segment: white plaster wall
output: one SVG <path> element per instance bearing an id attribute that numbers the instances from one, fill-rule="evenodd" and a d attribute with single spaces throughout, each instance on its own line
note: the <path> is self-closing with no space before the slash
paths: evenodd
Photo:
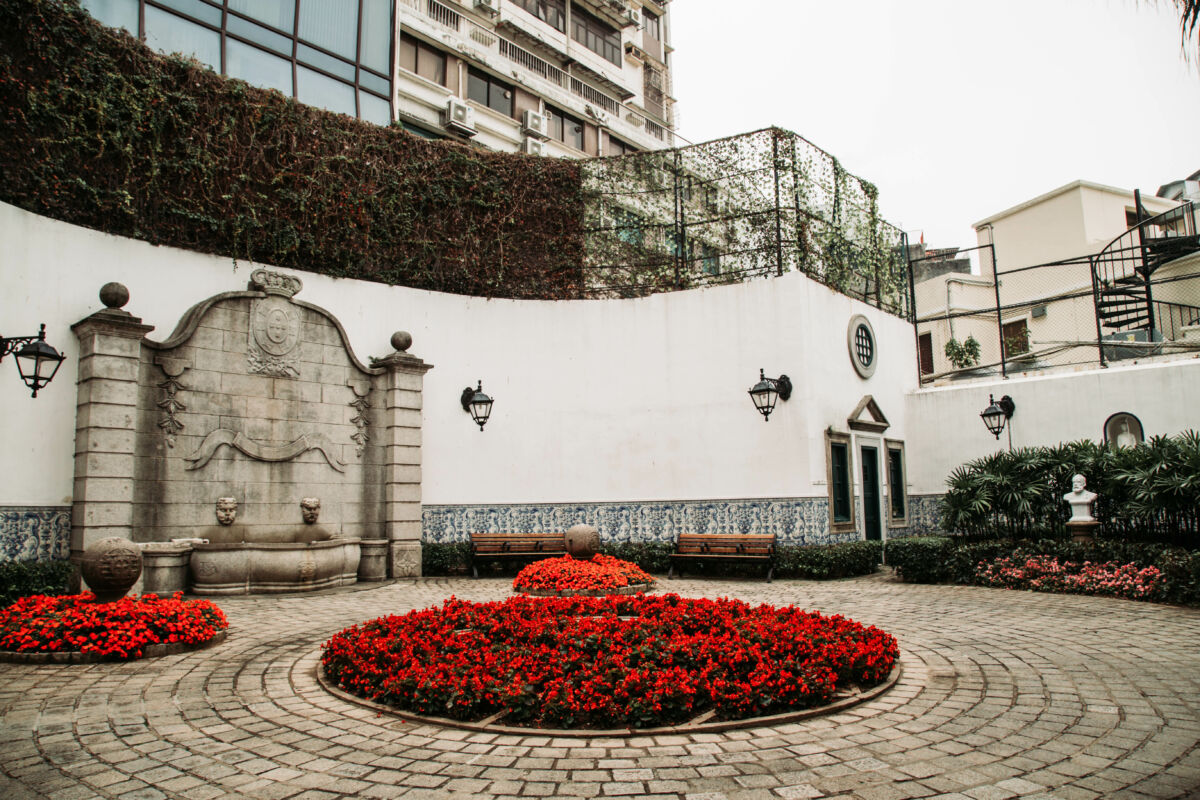
<path id="1" fill-rule="evenodd" d="M 1200 429 L 1200 356 L 1075 372 L 985 381 L 915 391 L 908 397 L 906 422 L 910 490 L 915 493 L 933 493 L 945 491 L 945 480 L 953 468 L 967 461 L 1007 447 L 1007 430 L 998 441 L 987 430 L 979 414 L 988 406 L 989 395 L 1010 395 L 1016 406 L 1010 425 L 1013 447 L 1048 445 L 1085 439 L 1104 441 L 1103 424 L 1115 412 L 1130 412 L 1141 420 L 1146 437 L 1175 434 L 1188 429 Z"/>
<path id="2" fill-rule="evenodd" d="M 831 291 L 799 275 L 632 300 L 552 301 L 486 300 L 299 273 L 305 285 L 298 298 L 327 308 L 341 321 L 360 360 L 387 354 L 392 331 L 406 329 L 415 337 L 411 352 L 435 365 L 425 380 L 424 501 L 431 504 L 620 501 L 825 496 L 824 429 L 846 430 L 846 418 L 864 394 L 873 394 L 891 423 L 888 438 L 906 439 L 905 393 L 916 386 L 915 345 L 910 324 Z M 77 347 L 70 325 L 102 307 L 96 293 L 107 280 L 125 283 L 132 297 L 125 309 L 157 327 L 149 338 L 164 340 L 189 306 L 219 292 L 245 288 L 253 264 L 124 239 L 61 223 L 0 204 L 0 292 L 4 335 L 35 332 L 39 321 L 47 322 L 47 339 L 69 357 L 56 380 L 32 401 L 9 365 L 0 382 L 0 437 L 5 442 L 0 505 L 57 505 L 71 502 Z M 847 323 L 858 312 L 872 320 L 880 350 L 879 365 L 871 380 L 860 379 L 851 366 L 846 343 Z M 795 394 L 764 424 L 745 392 L 757 381 L 760 366 L 772 377 L 786 372 L 795 382 Z M 481 433 L 457 403 L 461 390 L 479 379 L 496 402 L 491 421 Z"/>

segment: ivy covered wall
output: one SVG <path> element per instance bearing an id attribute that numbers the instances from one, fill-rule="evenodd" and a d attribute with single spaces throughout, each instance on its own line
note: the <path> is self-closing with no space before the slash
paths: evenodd
<path id="1" fill-rule="evenodd" d="M 128 34 L 96 23 L 74 0 L 0 0 L 0 199 L 41 215 L 155 243 L 322 273 L 476 296 L 561 298 L 580 296 L 583 204 L 578 162 L 487 152 L 452 142 L 435 142 L 300 104 L 277 93 L 221 77 L 195 62 L 154 53 Z"/>

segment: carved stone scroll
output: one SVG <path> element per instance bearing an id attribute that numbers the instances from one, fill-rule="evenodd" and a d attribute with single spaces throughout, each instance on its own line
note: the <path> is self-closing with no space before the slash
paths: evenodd
<path id="1" fill-rule="evenodd" d="M 184 459 L 189 463 L 186 469 L 195 470 L 204 467 L 212 458 L 221 446 L 228 445 L 255 460 L 270 462 L 278 462 L 289 461 L 310 450 L 318 450 L 333 469 L 339 472 L 345 472 L 345 463 L 335 456 L 336 448 L 322 433 L 309 433 L 286 445 L 280 446 L 265 445 L 250 439 L 239 432 L 226 429 L 217 429 L 207 435 L 196 451 Z"/>
<path id="2" fill-rule="evenodd" d="M 370 383 L 366 381 L 347 381 L 347 385 L 351 388 L 355 398 L 348 404 L 356 410 L 357 414 L 351 419 L 351 423 L 355 425 L 357 430 L 350 436 L 357 446 L 356 452 L 360 459 L 370 438 L 369 433 L 370 422 L 367 411 L 372 407 L 369 401 Z"/>
<path id="3" fill-rule="evenodd" d="M 167 446 L 173 449 L 177 434 L 184 430 L 184 425 L 178 418 L 179 413 L 186 410 L 186 406 L 176 395 L 187 388 L 178 379 L 191 365 L 188 360 L 160 357 L 154 360 L 166 376 L 166 380 L 156 385 L 163 390 L 163 397 L 156 405 L 163 410 L 163 416 L 157 426 L 163 431 Z"/>

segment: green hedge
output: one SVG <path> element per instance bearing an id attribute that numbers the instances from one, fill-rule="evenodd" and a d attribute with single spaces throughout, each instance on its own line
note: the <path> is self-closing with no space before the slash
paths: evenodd
<path id="1" fill-rule="evenodd" d="M 886 559 L 903 581 L 915 583 L 952 583 L 968 585 L 975 583 L 975 569 L 979 563 L 1005 557 L 1023 558 L 1033 555 L 1046 555 L 1073 562 L 1112 562 L 1157 568 L 1163 572 L 1162 601 L 1177 604 L 1200 605 L 1200 552 L 1179 547 L 1157 543 L 1099 540 L 1089 543 L 1058 540 L 1036 540 L 969 542 L 949 537 L 916 537 L 889 541 L 886 547 Z"/>
<path id="2" fill-rule="evenodd" d="M 774 575 L 781 578 L 832 579 L 875 573 L 882 550 L 880 542 L 851 542 L 820 547 L 780 546 L 777 550 Z M 669 569 L 673 544 L 665 542 L 602 543 L 600 553 L 632 562 L 651 574 L 665 574 Z M 470 543 L 423 543 L 423 575 L 440 576 L 469 574 Z M 708 564 L 688 564 L 688 574 L 722 575 L 759 574 L 764 570 L 760 564 L 744 567 L 726 562 L 713 562 Z M 507 572 L 516 572 L 522 565 L 516 562 L 500 562 Z"/>
<path id="3" fill-rule="evenodd" d="M 194 61 L 157 54 L 125 32 L 97 23 L 72 0 L 0 0 L 0 199 L 40 215 L 154 243 L 344 277 L 481 296 L 561 298 L 578 296 L 583 286 L 583 191 L 578 161 L 485 151 L 457 143 L 421 139 L 396 126 L 385 128 L 295 102 L 281 94 L 222 77 Z M 112 276 L 96 275 L 97 286 Z"/>
<path id="4" fill-rule="evenodd" d="M 37 594 L 56 595 L 66 594 L 69 590 L 67 586 L 75 568 L 69 561 L 9 561 L 0 563 L 0 607 L 6 606 L 21 598 Z"/>

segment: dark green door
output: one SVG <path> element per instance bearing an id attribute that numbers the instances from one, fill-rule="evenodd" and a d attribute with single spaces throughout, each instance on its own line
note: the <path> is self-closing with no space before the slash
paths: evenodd
<path id="1" fill-rule="evenodd" d="M 866 538 L 870 540 L 881 540 L 880 495 L 878 465 L 878 448 L 863 446 L 861 450 L 862 474 L 862 485 L 864 508 L 864 526 Z"/>

